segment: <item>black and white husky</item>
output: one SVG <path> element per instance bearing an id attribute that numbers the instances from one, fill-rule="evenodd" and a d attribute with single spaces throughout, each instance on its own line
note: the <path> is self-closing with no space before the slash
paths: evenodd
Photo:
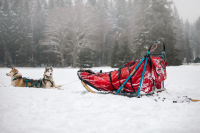
<path id="1" fill-rule="evenodd" d="M 40 84 L 37 84 L 36 87 L 47 88 L 47 89 L 52 88 L 59 88 L 57 89 L 62 90 L 62 89 L 58 87 L 61 87 L 57 85 L 57 87 L 53 79 L 53 67 L 52 66 L 49 68 L 45 68 L 45 69 L 44 73 L 43 78 Z"/>

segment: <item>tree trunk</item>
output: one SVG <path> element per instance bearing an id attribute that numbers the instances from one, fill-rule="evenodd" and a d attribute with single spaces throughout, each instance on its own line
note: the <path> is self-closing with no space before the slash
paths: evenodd
<path id="1" fill-rule="evenodd" d="M 73 63 L 72 67 L 75 68 L 76 68 L 77 58 L 77 48 L 76 44 L 74 44 L 73 51 Z"/>
<path id="2" fill-rule="evenodd" d="M 102 53 L 101 62 L 101 66 L 104 66 L 104 54 L 105 50 L 104 45 L 105 45 L 103 41 L 102 48 Z"/>
<path id="3" fill-rule="evenodd" d="M 105 52 L 106 46 L 105 48 L 106 42 L 106 38 L 108 31 L 107 24 L 105 21 L 104 25 L 103 38 L 102 51 L 102 57 L 101 66 L 105 66 Z"/>
<path id="4" fill-rule="evenodd" d="M 63 54 L 63 51 L 61 51 L 60 54 L 62 66 L 64 69 L 65 65 Z"/>

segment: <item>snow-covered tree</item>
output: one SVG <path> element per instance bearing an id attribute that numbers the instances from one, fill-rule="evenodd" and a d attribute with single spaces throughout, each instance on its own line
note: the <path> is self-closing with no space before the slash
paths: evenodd
<path id="1" fill-rule="evenodd" d="M 133 53 L 128 42 L 128 37 L 124 35 L 126 34 L 122 34 L 122 36 L 116 40 L 111 53 L 111 67 L 115 67 L 114 68 L 120 67 L 129 62 L 133 60 Z"/>
<path id="2" fill-rule="evenodd" d="M 175 5 L 174 4 L 173 15 L 173 24 L 172 22 L 174 29 L 176 41 L 175 48 L 179 50 L 178 55 L 179 58 L 183 63 L 184 57 L 185 59 L 184 54 L 184 33 L 183 29 L 184 31 L 184 26 L 183 22 L 180 18 L 178 11 Z"/>
<path id="3" fill-rule="evenodd" d="M 48 46 L 46 52 L 53 52 L 60 56 L 60 60 L 64 68 L 65 64 L 65 56 L 66 52 L 72 56 L 72 66 L 76 68 L 77 61 L 77 57 L 79 50 L 84 47 L 88 46 L 92 47 L 92 44 L 95 44 L 94 36 L 96 35 L 97 25 L 98 23 L 94 20 L 96 20 L 94 16 L 89 10 L 89 9 L 82 4 L 76 4 L 75 6 L 59 8 L 57 8 L 51 11 L 51 12 L 47 18 L 46 23 L 46 27 L 43 42 L 42 40 L 40 44 Z"/>
<path id="4" fill-rule="evenodd" d="M 192 25 L 191 24 L 190 31 L 190 39 L 191 45 L 193 52 L 193 56 L 194 58 L 199 57 L 200 57 L 200 17 L 199 17 L 196 22 Z"/>
<path id="5" fill-rule="evenodd" d="M 49 0 L 48 2 L 48 6 L 49 10 L 52 10 L 56 5 L 55 0 Z"/>
<path id="6" fill-rule="evenodd" d="M 200 57 L 200 37 L 199 39 L 200 33 L 200 17 L 199 17 L 196 22 L 195 25 L 195 30 L 196 28 L 195 32 L 197 37 L 197 54 L 196 55 Z"/>
<path id="7" fill-rule="evenodd" d="M 143 15 L 138 23 L 141 27 L 140 32 L 137 37 L 135 41 L 137 45 L 137 50 L 135 56 L 140 57 L 145 54 L 149 46 L 153 41 L 157 40 L 161 41 L 165 43 L 166 49 L 166 59 L 170 66 L 171 65 L 179 65 L 182 63 L 181 62 L 178 58 L 178 51 L 175 47 L 176 40 L 175 37 L 174 28 L 172 24 L 173 17 L 172 15 L 171 2 L 166 0 L 161 0 L 163 1 L 157 0 L 144 0 L 146 1 L 141 1 L 142 3 L 141 8 L 142 6 L 141 11 Z"/>
<path id="8" fill-rule="evenodd" d="M 9 52 L 12 59 L 13 64 L 17 66 L 35 66 L 36 64 L 37 57 L 34 55 L 38 54 L 34 50 L 38 48 L 37 46 L 38 42 L 40 39 L 44 24 L 45 16 L 43 13 L 44 12 L 44 8 L 46 1 L 44 0 L 38 1 L 40 0 L 34 0 L 30 1 L 26 0 L 19 0 L 15 1 L 9 0 L 5 0 L 7 1 L 4 1 L 1 7 L 1 13 L 2 17 L 0 17 L 1 23 L 1 37 L 3 38 L 3 42 L 5 43 L 6 48 Z"/>
<path id="9" fill-rule="evenodd" d="M 66 0 L 65 5 L 67 6 L 71 6 L 72 4 L 72 0 Z"/>
<path id="10" fill-rule="evenodd" d="M 45 0 L 34 0 L 29 2 L 30 9 L 29 16 L 30 19 L 28 24 L 29 24 L 30 29 L 29 32 L 30 43 L 32 51 L 31 59 L 32 63 L 32 66 L 36 66 L 34 65 L 39 64 L 43 63 L 40 61 L 43 59 L 42 48 L 38 45 L 43 33 L 45 26 L 45 21 L 48 14 L 48 6 Z"/>
<path id="11" fill-rule="evenodd" d="M 187 19 L 184 25 L 184 49 L 183 54 L 184 52 L 184 58 L 186 58 L 186 63 L 188 64 L 192 62 L 193 58 L 192 59 L 192 54 L 191 39 L 190 37 L 191 35 L 190 36 L 191 26 L 188 20 Z"/>
<path id="12" fill-rule="evenodd" d="M 97 44 L 96 39 L 98 27 L 98 22 L 96 18 L 92 12 L 87 7 L 80 3 L 78 4 L 77 4 L 71 8 L 67 8 L 68 12 L 66 21 L 66 31 L 68 40 L 68 44 L 70 44 L 73 51 L 72 54 L 73 59 L 72 63 L 73 62 L 72 66 L 76 68 L 78 50 L 81 50 L 82 47 L 89 46 L 95 48 L 96 42 Z"/>
<path id="13" fill-rule="evenodd" d="M 5 57 L 4 61 L 4 65 L 8 67 L 12 67 L 12 61 L 11 56 L 8 50 L 5 50 L 5 55 L 4 59 Z"/>
<path id="14" fill-rule="evenodd" d="M 98 40 L 99 44 L 98 47 L 100 51 L 101 55 L 100 57 L 101 59 L 101 65 L 103 66 L 108 65 L 109 53 L 109 49 L 111 46 L 111 39 L 112 41 L 111 32 L 111 26 L 112 26 L 110 18 L 110 13 L 109 4 L 108 0 L 104 0 L 106 1 L 98 1 L 96 4 L 96 11 L 95 13 L 99 20 L 98 31 L 99 36 Z"/>
<path id="15" fill-rule="evenodd" d="M 88 47 L 86 47 L 82 49 L 79 54 L 78 63 L 80 68 L 89 68 L 93 67 L 93 58 L 92 54 L 93 50 Z"/>
<path id="16" fill-rule="evenodd" d="M 190 43 L 189 33 L 187 32 L 185 36 L 185 37 L 184 41 L 185 39 L 184 44 L 184 55 L 186 59 L 187 64 L 191 63 L 192 61 L 192 51 Z"/>
<path id="17" fill-rule="evenodd" d="M 19 46 L 18 41 L 20 37 L 20 30 L 18 26 L 19 21 L 18 12 L 18 6 L 19 1 L 15 2 L 17 1 L 12 2 L 14 1 L 6 0 L 8 1 L 3 1 L 2 4 L 0 11 L 1 13 L 0 22 L 1 29 L 0 27 L 1 33 L 1 37 L 2 41 L 0 42 L 3 42 L 6 50 L 8 51 L 14 65 L 15 63 L 16 65 L 16 51 L 17 51 Z M 14 6 L 15 5 L 17 6 Z"/>

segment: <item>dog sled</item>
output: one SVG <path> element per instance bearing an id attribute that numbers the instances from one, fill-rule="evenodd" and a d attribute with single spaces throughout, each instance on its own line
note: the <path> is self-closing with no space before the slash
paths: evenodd
<path id="1" fill-rule="evenodd" d="M 122 95 L 132 97 L 138 97 L 142 95 L 148 95 L 156 93 L 165 90 L 164 85 L 164 81 L 167 77 L 166 69 L 167 63 L 165 60 L 165 44 L 158 41 L 152 43 L 148 50 L 146 55 L 142 58 L 135 61 L 128 62 L 128 63 L 121 67 L 117 70 L 109 72 L 103 72 L 101 71 L 96 73 L 91 70 L 80 69 L 77 73 L 77 74 L 83 85 L 89 92 L 94 93 L 100 93 L 96 91 L 98 91 L 115 94 L 118 95 Z M 151 53 L 152 51 L 156 49 L 158 44 L 161 44 L 163 47 L 163 51 L 160 53 Z M 92 90 L 91 87 L 94 88 L 95 91 Z"/>

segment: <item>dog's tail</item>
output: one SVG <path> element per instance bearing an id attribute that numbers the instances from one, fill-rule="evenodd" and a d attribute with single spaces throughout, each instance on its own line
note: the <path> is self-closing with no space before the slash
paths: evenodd
<path id="1" fill-rule="evenodd" d="M 63 86 L 61 85 L 56 85 L 55 88 L 57 88 L 59 90 L 64 90 L 61 88 L 59 88 Z"/>

